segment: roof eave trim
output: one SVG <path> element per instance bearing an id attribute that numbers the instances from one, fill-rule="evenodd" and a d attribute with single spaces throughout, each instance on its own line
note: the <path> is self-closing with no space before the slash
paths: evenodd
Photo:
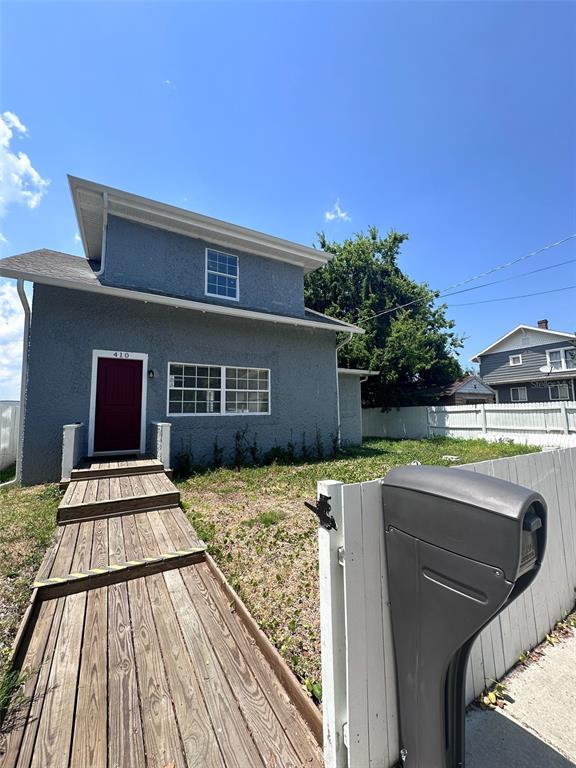
<path id="1" fill-rule="evenodd" d="M 64 288 L 108 295 L 115 297 L 197 311 L 206 314 L 214 314 L 288 325 L 359 334 L 364 334 L 365 330 L 333 318 L 332 323 L 326 323 L 279 315 L 273 315 L 256 311 L 204 303 L 167 296 L 102 285 L 96 282 L 92 284 L 74 280 L 69 280 L 19 271 L 14 271 L 0 266 L 0 276 Z"/>
<path id="2" fill-rule="evenodd" d="M 489 346 L 469 359 L 470 362 L 479 363 L 479 358 L 504 341 L 518 331 L 522 329 L 537 331 L 572 339 L 576 338 L 575 334 L 551 330 L 522 324 L 518 326 Z"/>
<path id="3" fill-rule="evenodd" d="M 324 265 L 332 258 L 332 254 L 247 228 L 136 195 L 75 177 L 68 176 L 76 213 L 81 231 L 82 210 L 77 197 L 77 191 L 83 188 L 99 194 L 107 193 L 109 214 L 147 224 L 142 214 L 149 213 L 165 220 L 167 229 L 184 234 L 185 226 L 197 230 L 198 234 L 188 236 L 202 237 L 208 240 L 212 238 L 237 242 L 236 247 L 262 256 L 295 264 L 302 267 L 307 271 L 312 271 Z M 149 227 L 155 224 L 148 222 Z"/>

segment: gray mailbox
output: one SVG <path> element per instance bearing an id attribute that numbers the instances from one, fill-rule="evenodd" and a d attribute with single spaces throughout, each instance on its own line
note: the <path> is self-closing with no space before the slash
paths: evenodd
<path id="1" fill-rule="evenodd" d="M 487 623 L 527 588 L 536 576 L 542 562 L 546 538 L 546 504 L 541 495 L 518 485 L 465 470 L 418 466 L 408 466 L 391 470 L 382 482 L 387 561 L 399 698 L 401 755 L 406 768 L 462 768 L 464 764 L 464 726 L 466 666 L 472 642 Z"/>

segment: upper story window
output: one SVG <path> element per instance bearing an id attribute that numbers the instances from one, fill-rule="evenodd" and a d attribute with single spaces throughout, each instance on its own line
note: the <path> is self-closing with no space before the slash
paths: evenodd
<path id="1" fill-rule="evenodd" d="M 522 365 L 522 355 L 520 354 L 509 355 L 509 365 L 512 366 L 517 366 Z"/>
<path id="2" fill-rule="evenodd" d="M 233 300 L 238 300 L 239 296 L 238 287 L 238 266 L 239 260 L 237 256 L 228 254 L 208 248 L 206 250 L 206 295 Z"/>
<path id="3" fill-rule="evenodd" d="M 548 365 L 550 365 L 553 371 L 576 369 L 576 347 L 568 347 L 560 349 L 548 350 L 546 351 Z"/>

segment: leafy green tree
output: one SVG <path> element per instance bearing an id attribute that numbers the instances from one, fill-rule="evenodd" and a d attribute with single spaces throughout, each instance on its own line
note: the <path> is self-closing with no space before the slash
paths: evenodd
<path id="1" fill-rule="evenodd" d="M 360 233 L 342 243 L 327 240 L 323 232 L 318 235 L 320 248 L 335 255 L 326 266 L 307 275 L 305 282 L 305 299 L 308 307 L 365 328 L 365 335 L 356 335 L 339 352 L 339 366 L 375 370 L 380 376 L 370 378 L 364 391 L 366 404 L 387 407 L 435 401 L 432 392 L 449 384 L 462 375 L 462 370 L 454 352 L 462 345 L 462 339 L 453 331 L 454 322 L 446 318 L 446 305 L 434 306 L 438 293 L 404 275 L 397 263 L 402 244 L 408 239 L 407 235 L 391 231 L 383 239 L 374 226 L 366 234 Z M 386 311 L 402 305 L 409 305 L 391 312 Z"/>

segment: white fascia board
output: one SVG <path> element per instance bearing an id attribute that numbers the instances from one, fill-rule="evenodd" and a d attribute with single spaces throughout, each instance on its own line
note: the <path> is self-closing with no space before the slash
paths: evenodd
<path id="1" fill-rule="evenodd" d="M 81 206 L 77 198 L 77 193 L 81 188 L 99 194 L 107 193 L 109 212 L 114 215 L 190 236 L 200 237 L 216 244 L 222 244 L 262 256 L 302 266 L 307 271 L 311 271 L 324 265 L 332 258 L 332 254 L 247 228 L 183 209 L 110 187 L 74 177 L 68 176 L 79 224 L 82 216 Z M 158 217 L 156 224 L 148 217 Z"/>
<path id="2" fill-rule="evenodd" d="M 575 334 L 562 332 L 531 326 L 523 325 L 519 325 L 492 344 L 478 353 L 473 357 L 469 359 L 471 362 L 480 363 L 479 359 L 482 355 L 486 354 L 517 332 L 521 330 L 535 331 L 565 338 L 575 339 Z"/>
<path id="3" fill-rule="evenodd" d="M 324 323 L 279 315 L 275 315 L 249 310 L 232 307 L 209 304 L 167 296 L 102 285 L 96 281 L 92 284 L 81 281 L 69 280 L 19 271 L 15 271 L 0 267 L 0 276 L 64 288 L 106 295 L 126 299 L 197 311 L 206 314 L 215 314 L 287 325 L 358 334 L 365 334 L 364 330 L 355 326 L 335 320 L 341 326 L 336 326 L 332 323 Z"/>

